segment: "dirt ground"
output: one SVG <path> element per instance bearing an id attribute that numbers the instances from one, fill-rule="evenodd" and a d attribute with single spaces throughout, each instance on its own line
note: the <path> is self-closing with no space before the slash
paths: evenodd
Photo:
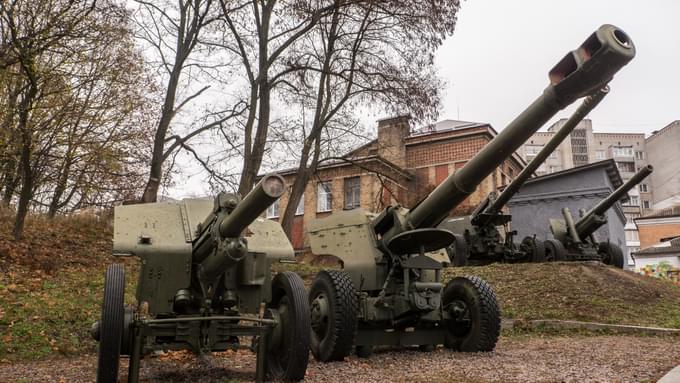
<path id="1" fill-rule="evenodd" d="M 310 360 L 305 382 L 476 382 L 645 382 L 657 380 L 680 362 L 680 344 L 675 337 L 599 336 L 534 336 L 501 337 L 495 352 L 474 354 L 456 353 L 440 348 L 430 354 L 414 350 L 384 350 L 376 352 L 370 359 L 358 359 L 353 356 L 342 362 L 323 364 Z M 209 357 L 199 358 L 183 353 L 171 353 L 147 358 L 142 361 L 141 380 L 145 382 L 234 382 L 249 381 L 254 378 L 255 356 L 247 351 L 223 353 Z M 0 364 L 0 382 L 82 382 L 95 381 L 96 355 L 89 355 L 75 358 L 10 364 Z M 121 362 L 121 378 L 126 374 L 127 360 Z"/>

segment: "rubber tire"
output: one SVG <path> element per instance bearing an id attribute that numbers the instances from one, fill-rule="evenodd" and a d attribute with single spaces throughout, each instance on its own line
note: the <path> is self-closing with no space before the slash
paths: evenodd
<path id="1" fill-rule="evenodd" d="M 546 258 L 546 251 L 545 246 L 543 241 L 537 240 L 532 237 L 527 236 L 521 241 L 521 246 L 528 249 L 533 249 L 533 250 L 527 259 L 528 262 L 534 263 L 538 263 L 545 262 Z"/>
<path id="2" fill-rule="evenodd" d="M 355 352 L 358 358 L 368 358 L 372 356 L 373 352 L 373 346 L 369 345 L 360 345 L 355 347 Z"/>
<path id="3" fill-rule="evenodd" d="M 544 241 L 545 255 L 545 260 L 548 262 L 567 261 L 567 255 L 566 250 L 563 244 L 559 240 L 553 239 L 549 239 Z"/>
<path id="4" fill-rule="evenodd" d="M 456 323 L 452 320 L 447 324 L 447 335 L 444 343 L 445 347 L 459 351 L 470 352 L 488 352 L 494 349 L 500 334 L 501 322 L 501 315 L 495 294 L 490 285 L 480 278 L 475 276 L 467 276 L 453 278 L 446 286 L 442 297 L 444 307 L 454 300 L 464 301 L 469 312 L 470 329 L 463 329 L 465 333 L 459 333 L 460 328 L 456 328 Z"/>
<path id="5" fill-rule="evenodd" d="M 309 297 L 310 311 L 312 307 L 312 303 L 319 293 L 324 293 L 329 301 L 329 306 L 328 324 L 324 335 L 320 338 L 312 328 L 311 333 L 311 349 L 315 359 L 322 362 L 337 361 L 342 360 L 351 353 L 357 329 L 358 295 L 351 279 L 346 272 L 337 270 L 323 270 L 317 274 L 310 288 Z"/>
<path id="6" fill-rule="evenodd" d="M 425 345 L 420 345 L 418 346 L 418 350 L 422 352 L 432 352 L 436 349 L 436 345 L 430 344 L 423 344 Z"/>
<path id="7" fill-rule="evenodd" d="M 302 280 L 297 274 L 288 271 L 277 274 L 272 281 L 272 299 L 269 305 L 270 308 L 278 309 L 282 303 L 287 305 L 288 316 L 284 323 L 289 327 L 283 329 L 284 339 L 279 348 L 267 352 L 266 364 L 269 378 L 273 380 L 298 381 L 304 378 L 309 360 L 310 338 L 310 313 L 307 293 Z"/>
<path id="8" fill-rule="evenodd" d="M 454 241 L 446 250 L 452 265 L 455 267 L 460 267 L 467 266 L 470 254 L 468 244 L 463 235 L 453 233 Z"/>
<path id="9" fill-rule="evenodd" d="M 97 383 L 116 383 L 118 379 L 118 372 L 122 340 L 124 329 L 124 299 L 125 285 L 124 266 L 121 264 L 113 264 L 108 266 L 105 276 L 104 289 L 104 294 L 100 326 L 100 336 L 97 375 Z"/>
<path id="10" fill-rule="evenodd" d="M 608 265 L 612 265 L 623 270 L 624 266 L 624 257 L 622 249 L 617 245 L 610 242 L 600 242 L 598 245 L 598 251 L 602 258 L 602 262 Z"/>

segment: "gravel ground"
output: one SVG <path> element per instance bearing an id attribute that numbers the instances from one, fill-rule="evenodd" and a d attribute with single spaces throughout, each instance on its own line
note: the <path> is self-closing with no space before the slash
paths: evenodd
<path id="1" fill-rule="evenodd" d="M 534 337 L 515 336 L 501 338 L 495 352 L 475 354 L 454 353 L 440 348 L 431 354 L 412 350 L 379 350 L 369 360 L 350 357 L 347 361 L 323 364 L 310 360 L 305 382 L 424 382 L 622 382 L 654 381 L 680 363 L 680 345 L 677 338 L 622 336 L 562 336 Z M 142 382 L 204 382 L 249 381 L 254 378 L 254 355 L 246 351 L 229 352 L 206 358 L 197 358 L 185 353 L 171 353 L 144 359 L 142 363 L 141 378 Z M 81 382 L 94 381 L 97 356 L 89 355 L 76 358 L 51 360 L 30 363 L 0 364 L 0 382 Z M 120 368 L 126 370 L 127 361 L 123 360 Z"/>

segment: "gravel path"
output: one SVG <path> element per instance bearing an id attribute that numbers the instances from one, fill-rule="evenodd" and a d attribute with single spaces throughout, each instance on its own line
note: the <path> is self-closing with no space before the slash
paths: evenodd
<path id="1" fill-rule="evenodd" d="M 387 350 L 376 352 L 369 360 L 350 357 L 347 361 L 323 364 L 311 360 L 305 382 L 456 382 L 631 382 L 654 381 L 680 363 L 680 344 L 675 337 L 600 336 L 535 337 L 502 337 L 495 352 L 475 354 L 454 353 L 440 348 L 431 354 L 412 350 Z M 229 352 L 209 358 L 197 358 L 185 353 L 172 353 L 142 360 L 142 382 L 203 382 L 248 381 L 254 378 L 254 354 L 244 351 L 239 353 Z M 30 363 L 0 364 L 0 382 L 85 382 L 95 380 L 96 356 L 89 355 L 70 359 L 59 359 Z M 127 362 L 123 360 L 120 367 L 126 370 Z"/>

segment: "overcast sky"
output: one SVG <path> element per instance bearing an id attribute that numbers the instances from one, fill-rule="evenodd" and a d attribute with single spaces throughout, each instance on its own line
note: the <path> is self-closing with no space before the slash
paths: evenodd
<path id="1" fill-rule="evenodd" d="M 437 62 L 441 75 L 449 82 L 440 119 L 456 119 L 491 123 L 496 130 L 500 130 L 543 91 L 548 82 L 546 73 L 569 51 L 574 49 L 602 24 L 613 24 L 624 30 L 635 43 L 637 56 L 618 73 L 610 85 L 612 91 L 590 115 L 595 132 L 638 132 L 651 133 L 680 118 L 680 1 L 674 0 L 639 1 L 599 0 L 546 1 L 542 0 L 465 0 L 462 4 L 455 33 L 437 53 Z M 569 116 L 573 106 L 557 114 L 552 121 Z"/>

